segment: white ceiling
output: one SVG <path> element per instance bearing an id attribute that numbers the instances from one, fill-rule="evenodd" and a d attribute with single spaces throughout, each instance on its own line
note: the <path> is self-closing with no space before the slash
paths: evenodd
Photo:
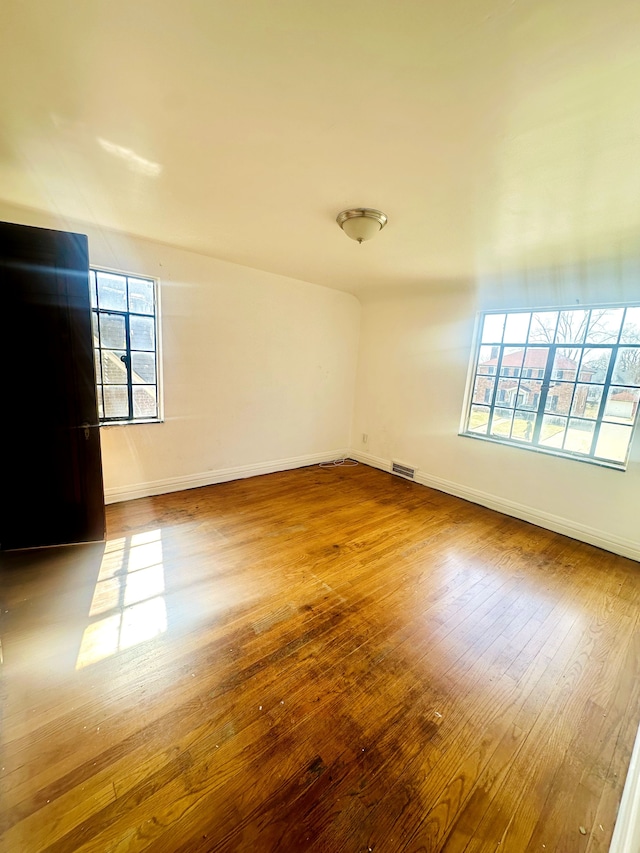
<path id="1" fill-rule="evenodd" d="M 242 264 L 357 293 L 376 287 L 427 286 L 433 281 L 474 278 L 481 270 L 556 263 L 563 258 L 607 256 L 640 236 L 640 2 L 630 0 L 236 0 L 3 0 L 0 24 L 0 96 L 1 100 L 0 199 L 110 227 Z M 390 224 L 372 242 L 359 246 L 341 233 L 334 220 L 340 209 L 368 205 L 386 211 Z"/>

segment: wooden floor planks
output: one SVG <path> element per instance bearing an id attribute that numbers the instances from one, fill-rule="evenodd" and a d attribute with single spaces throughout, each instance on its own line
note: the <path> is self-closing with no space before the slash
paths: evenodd
<path id="1" fill-rule="evenodd" d="M 0 849 L 25 853 L 176 851 L 395 851 L 599 853 L 607 850 L 640 716 L 640 567 L 637 563 L 365 467 L 303 469 L 110 506 L 107 543 L 2 556 L 3 708 Z"/>

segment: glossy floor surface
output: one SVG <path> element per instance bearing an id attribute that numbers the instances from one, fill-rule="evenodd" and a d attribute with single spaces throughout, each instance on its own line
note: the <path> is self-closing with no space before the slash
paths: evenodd
<path id="1" fill-rule="evenodd" d="M 14 853 L 198 851 L 381 851 L 603 853 L 607 850 L 640 715 L 640 564 L 363 466 L 304 469 L 110 506 L 107 544 L 4 555 L 2 574 L 2 850 Z"/>

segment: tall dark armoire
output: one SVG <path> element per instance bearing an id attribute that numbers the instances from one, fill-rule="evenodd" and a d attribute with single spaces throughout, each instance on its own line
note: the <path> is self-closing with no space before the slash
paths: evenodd
<path id="1" fill-rule="evenodd" d="M 0 222 L 0 391 L 2 403 L 0 414 L 0 478 L 2 498 L 0 513 L 0 546 L 1 550 L 102 540 L 105 532 L 104 500 L 88 280 L 88 249 L 87 236 Z"/>

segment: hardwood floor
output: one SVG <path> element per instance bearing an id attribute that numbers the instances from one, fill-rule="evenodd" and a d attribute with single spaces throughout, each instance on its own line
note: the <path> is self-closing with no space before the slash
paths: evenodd
<path id="1" fill-rule="evenodd" d="M 601 853 L 607 850 L 640 716 L 640 564 L 374 470 L 360 467 L 307 468 L 108 507 L 108 543 L 3 555 L 2 581 L 3 720 L 2 767 L 2 849 L 16 852 L 233 851 L 390 851 Z"/>

